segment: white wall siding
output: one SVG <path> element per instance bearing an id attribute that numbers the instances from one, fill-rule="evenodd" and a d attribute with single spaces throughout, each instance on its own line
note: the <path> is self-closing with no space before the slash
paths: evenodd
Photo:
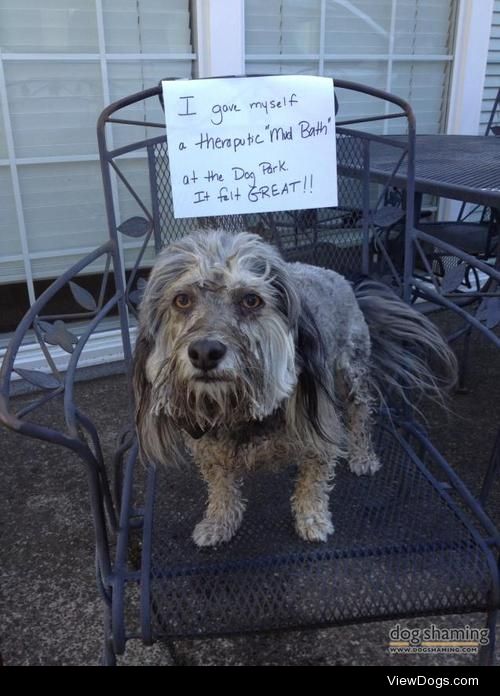
<path id="1" fill-rule="evenodd" d="M 480 121 L 479 132 L 484 133 L 488 122 L 491 111 L 497 92 L 500 87 L 500 0 L 495 0 L 494 4 L 488 50 L 488 59 L 486 71 Z"/>

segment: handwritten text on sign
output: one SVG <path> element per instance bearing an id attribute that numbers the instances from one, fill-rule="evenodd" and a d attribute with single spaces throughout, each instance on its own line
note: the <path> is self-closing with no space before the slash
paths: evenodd
<path id="1" fill-rule="evenodd" d="M 337 186 L 333 81 L 328 78 L 309 76 L 271 76 L 244 78 L 224 78 L 190 81 L 163 81 L 163 87 L 174 211 L 177 218 L 337 206 Z"/>

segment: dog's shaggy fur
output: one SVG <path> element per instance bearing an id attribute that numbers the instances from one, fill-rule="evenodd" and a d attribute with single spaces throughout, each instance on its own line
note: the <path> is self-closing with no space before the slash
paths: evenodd
<path id="1" fill-rule="evenodd" d="M 367 282 L 354 289 L 346 279 L 332 271 L 297 263 L 286 263 L 276 250 L 256 235 L 242 233 L 234 235 L 215 230 L 202 232 L 169 245 L 160 255 L 151 273 L 140 308 L 140 326 L 135 355 L 134 380 L 137 428 L 143 459 L 168 464 L 182 462 L 189 450 L 209 488 L 205 518 L 194 528 L 193 539 L 200 546 L 211 546 L 232 539 L 242 520 L 245 504 L 240 491 L 243 474 L 262 463 L 277 466 L 294 461 L 299 469 L 292 505 L 298 535 L 309 541 L 324 541 L 334 531 L 328 503 L 336 461 L 344 455 L 355 474 L 375 473 L 380 465 L 371 441 L 371 415 L 375 400 L 387 385 L 406 400 L 409 388 L 434 393 L 441 387 L 427 364 L 430 353 L 443 366 L 448 381 L 452 381 L 455 368 L 454 356 L 432 323 L 398 300 L 386 287 Z"/>

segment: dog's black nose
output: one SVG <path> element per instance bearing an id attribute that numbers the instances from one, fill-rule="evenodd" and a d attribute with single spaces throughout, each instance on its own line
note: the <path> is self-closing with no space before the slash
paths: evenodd
<path id="1" fill-rule="evenodd" d="M 219 341 L 208 339 L 201 339 L 192 342 L 188 348 L 188 355 L 194 367 L 206 371 L 213 369 L 217 366 L 228 350 L 225 345 Z"/>

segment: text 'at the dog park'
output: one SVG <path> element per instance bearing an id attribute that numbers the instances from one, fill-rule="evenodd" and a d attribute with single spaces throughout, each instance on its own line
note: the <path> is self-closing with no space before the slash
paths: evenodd
<path id="1" fill-rule="evenodd" d="M 269 76 L 261 77 L 166 81 L 162 83 L 165 111 L 174 215 L 178 218 L 328 207 L 337 206 L 337 184 L 334 93 L 332 79 L 313 76 Z"/>

